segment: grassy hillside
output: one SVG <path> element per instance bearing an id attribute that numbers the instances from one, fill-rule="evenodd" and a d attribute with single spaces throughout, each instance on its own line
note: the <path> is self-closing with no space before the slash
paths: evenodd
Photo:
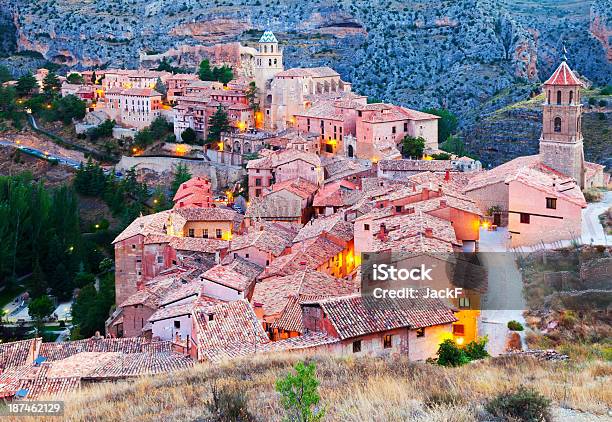
<path id="1" fill-rule="evenodd" d="M 612 403 L 612 391 L 603 387 L 612 381 L 612 368 L 609 363 L 593 360 L 578 362 L 542 362 L 531 358 L 511 356 L 480 361 L 458 368 L 446 368 L 430 364 L 408 362 L 404 359 L 338 359 L 327 357 L 315 357 L 322 401 L 327 410 L 326 421 L 404 420 L 435 421 L 460 421 L 493 420 L 484 409 L 484 404 L 498 393 L 513 389 L 520 385 L 532 387 L 553 401 L 553 414 L 576 420 L 577 411 L 586 412 L 594 418 L 607 412 L 607 404 Z M 207 403 L 211 402 L 213 387 L 232 392 L 222 398 L 225 402 L 240 403 L 243 398 L 251 420 L 280 421 L 284 415 L 274 384 L 277 379 L 285 375 L 298 360 L 298 355 L 269 356 L 217 365 L 199 365 L 190 371 L 117 383 L 92 385 L 66 398 L 66 413 L 64 419 L 73 421 L 116 420 L 144 421 L 215 420 Z"/>

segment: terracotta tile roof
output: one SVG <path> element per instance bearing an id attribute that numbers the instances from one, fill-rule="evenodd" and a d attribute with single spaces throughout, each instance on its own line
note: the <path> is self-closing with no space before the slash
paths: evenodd
<path id="1" fill-rule="evenodd" d="M 253 303 L 262 305 L 266 315 L 273 315 L 278 314 L 285 309 L 290 298 L 295 297 L 299 298 L 316 296 L 317 297 L 329 297 L 349 294 L 357 291 L 358 287 L 353 281 L 342 280 L 317 271 L 309 270 L 300 270 L 289 275 L 268 277 L 258 282 L 255 286 L 252 301 Z"/>
<path id="2" fill-rule="evenodd" d="M 212 254 L 229 247 L 229 242 L 221 239 L 188 237 L 172 237 L 168 245 L 178 251 L 192 251 Z"/>
<path id="3" fill-rule="evenodd" d="M 147 320 L 152 323 L 163 320 L 177 317 L 187 315 L 191 315 L 194 309 L 195 305 L 192 301 L 184 304 L 172 305 L 160 308 L 151 315 Z"/>
<path id="4" fill-rule="evenodd" d="M 303 335 L 282 340 L 270 342 L 261 347 L 261 352 L 286 352 L 294 350 L 301 350 L 319 347 L 339 342 L 339 339 L 322 332 L 310 332 Z"/>
<path id="5" fill-rule="evenodd" d="M 169 291 L 159 302 L 159 305 L 164 306 L 171 304 L 180 300 L 186 299 L 192 297 L 197 298 L 201 293 L 202 287 L 202 283 L 198 280 L 199 281 L 194 280 Z"/>
<path id="6" fill-rule="evenodd" d="M 564 59 L 558 67 L 548 80 L 544 82 L 544 85 L 563 86 L 584 86 L 584 83 L 577 78 Z"/>
<path id="7" fill-rule="evenodd" d="M 121 95 L 129 96 L 152 97 L 161 96 L 163 95 L 153 89 L 147 88 L 129 88 L 129 89 L 122 90 Z"/>
<path id="8" fill-rule="evenodd" d="M 112 243 L 116 243 L 123 240 L 127 239 L 136 235 L 165 234 L 164 226 L 168 219 L 169 211 L 162 211 L 162 212 L 136 218 L 127 228 L 114 239 Z"/>
<path id="9" fill-rule="evenodd" d="M 310 68 L 293 68 L 277 73 L 274 77 L 311 77 L 315 78 L 322 77 L 338 77 L 340 76 L 336 71 L 329 67 L 312 67 Z"/>
<path id="10" fill-rule="evenodd" d="M 299 178 L 276 183 L 272 185 L 272 192 L 278 192 L 282 190 L 285 190 L 294 194 L 298 196 L 303 199 L 311 198 L 318 189 L 317 185 L 307 180 L 297 177 Z"/>
<path id="11" fill-rule="evenodd" d="M 362 191 L 356 190 L 355 185 L 350 182 L 344 180 L 340 180 L 335 182 L 330 183 L 319 189 L 313 200 L 313 206 L 320 207 L 340 207 L 353 205 L 361 199 L 363 195 Z"/>
<path id="12" fill-rule="evenodd" d="M 454 315 L 453 310 L 450 306 L 441 300 L 420 298 L 410 299 L 376 299 L 371 296 L 352 295 L 343 297 L 326 299 L 318 302 L 341 339 L 346 339 L 399 328 L 408 327 L 412 329 L 452 323 L 458 320 Z"/>
<path id="13" fill-rule="evenodd" d="M 283 232 L 278 230 L 277 231 L 265 230 L 250 230 L 247 234 L 240 236 L 235 236 L 230 243 L 230 252 L 237 251 L 249 247 L 253 247 L 261 251 L 269 252 L 276 257 L 283 253 L 287 247 L 291 246 L 292 242 L 294 236 L 283 236 Z"/>
<path id="14" fill-rule="evenodd" d="M 42 343 L 42 339 L 38 338 L 33 339 L 23 340 L 14 342 L 0 343 L 0 372 L 8 368 L 18 367 L 34 360 L 34 353 L 36 348 Z"/>
<path id="15" fill-rule="evenodd" d="M 86 379 L 115 379 L 164 373 L 185 369 L 192 367 L 194 363 L 192 359 L 179 353 L 169 352 L 164 353 L 141 353 L 127 354 L 117 353 L 113 359 L 98 367 L 87 375 Z"/>
<path id="16" fill-rule="evenodd" d="M 322 166 L 320 157 L 313 153 L 292 149 L 283 149 L 285 150 L 273 151 L 261 158 L 253 160 L 249 160 L 247 164 L 247 169 L 272 169 L 284 164 L 297 160 L 301 160 L 311 164 L 316 167 Z M 264 154 L 265 152 L 260 151 L 260 155 Z"/>
<path id="17" fill-rule="evenodd" d="M 288 275 L 300 270 L 307 269 L 313 270 L 323 265 L 344 250 L 344 248 L 329 240 L 322 237 L 306 240 L 295 246 L 290 254 L 279 257 L 270 264 L 263 273 L 265 277 L 276 275 Z"/>
<path id="18" fill-rule="evenodd" d="M 316 103 L 306 110 L 299 112 L 295 113 L 296 116 L 311 118 L 321 118 L 333 120 L 340 122 L 344 122 L 344 117 L 341 111 L 336 107 L 335 103 L 332 99 L 331 101 L 321 101 Z"/>
<path id="19" fill-rule="evenodd" d="M 531 156 L 522 156 L 505 163 L 490 170 L 476 173 L 470 180 L 464 190 L 467 192 L 494 184 L 500 183 L 504 182 L 509 175 L 514 174 L 522 167 L 539 167 L 541 163 L 539 155 L 533 155 Z"/>
<path id="20" fill-rule="evenodd" d="M 326 183 L 341 179 L 357 173 L 360 173 L 369 170 L 372 166 L 370 160 L 357 160 L 338 158 L 325 163 L 324 167 L 326 178 Z"/>
<path id="21" fill-rule="evenodd" d="M 233 289 L 240 292 L 244 292 L 249 291 L 256 278 L 264 269 L 240 257 L 236 257 L 229 265 L 217 265 L 209 270 L 202 274 L 202 279 L 211 281 Z"/>
<path id="22" fill-rule="evenodd" d="M 138 337 L 132 338 L 116 338 L 112 339 L 100 338 L 93 338 L 68 342 L 54 343 L 42 343 L 40 348 L 39 355 L 45 357 L 49 361 L 61 360 L 78 353 L 87 352 L 110 352 L 137 353 L 142 350 L 142 346 L 145 341 L 144 338 Z"/>
<path id="23" fill-rule="evenodd" d="M 466 173 L 462 172 L 457 172 L 449 173 L 449 179 L 447 179 L 445 173 L 423 172 L 410 176 L 405 180 L 411 184 L 421 185 L 429 188 L 433 190 L 438 187 L 442 187 L 445 193 L 451 190 L 458 193 L 463 193 L 465 188 L 473 177 L 476 177 L 483 172 L 470 172 Z"/>
<path id="24" fill-rule="evenodd" d="M 353 224 L 344 220 L 344 215 L 341 213 L 337 213 L 332 215 L 323 217 L 315 218 L 309 221 L 298 233 L 294 240 L 294 244 L 305 240 L 317 237 L 324 233 L 327 233 L 348 242 L 354 238 L 354 231 Z"/>
<path id="25" fill-rule="evenodd" d="M 246 209 L 245 217 L 256 219 L 268 219 L 272 220 L 277 219 L 301 219 L 302 215 L 302 207 L 301 202 L 297 200 L 287 201 L 282 198 L 271 196 L 260 198 L 255 198 L 251 200 L 250 206 Z"/>
<path id="26" fill-rule="evenodd" d="M 383 171 L 437 171 L 454 171 L 450 160 L 420 160 L 402 159 L 400 160 L 380 160 L 378 163 L 378 168 Z"/>
<path id="27" fill-rule="evenodd" d="M 214 362 L 253 354 L 263 345 L 270 341 L 249 303 L 245 300 L 240 300 L 229 303 L 220 304 L 201 310 L 196 310 L 196 340 L 198 347 L 199 360 L 209 360 Z"/>
<path id="28" fill-rule="evenodd" d="M 172 212 L 181 216 L 187 221 L 231 221 L 240 220 L 242 216 L 235 211 L 227 208 L 213 207 L 215 208 L 182 208 L 174 209 Z"/>
<path id="29" fill-rule="evenodd" d="M 583 208 L 587 206 L 584 196 L 580 188 L 574 180 L 565 177 L 561 179 L 553 175 L 531 168 L 522 168 L 514 174 L 509 175 L 504 182 L 509 183 L 513 181 L 517 181 L 551 196 L 566 200 L 574 204 Z"/>
<path id="30" fill-rule="evenodd" d="M 368 104 L 357 109 L 363 111 L 377 111 L 372 116 L 364 117 L 362 121 L 375 123 L 382 122 L 386 122 L 406 120 L 428 120 L 437 119 L 441 118 L 438 116 L 422 112 L 391 104 L 377 103 Z"/>

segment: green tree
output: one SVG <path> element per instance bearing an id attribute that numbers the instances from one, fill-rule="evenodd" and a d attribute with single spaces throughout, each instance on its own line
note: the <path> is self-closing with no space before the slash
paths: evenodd
<path id="1" fill-rule="evenodd" d="M 318 390 L 319 382 L 316 376 L 316 368 L 314 363 L 306 365 L 302 362 L 298 362 L 295 366 L 295 374 L 289 373 L 283 378 L 277 380 L 275 385 L 276 391 L 281 394 L 281 402 L 287 413 L 287 420 L 303 422 L 311 422 L 321 420 L 325 414 L 325 409 L 319 407 L 320 397 Z"/>
<path id="2" fill-rule="evenodd" d="M 77 73 L 70 73 L 67 77 L 66 79 L 68 83 L 72 84 L 76 84 L 80 85 L 84 84 L 84 81 L 83 76 Z"/>
<path id="3" fill-rule="evenodd" d="M 182 141 L 188 144 L 195 144 L 197 137 L 196 131 L 189 127 L 188 127 L 181 133 L 181 137 Z"/>
<path id="4" fill-rule="evenodd" d="M 446 366 L 450 366 L 454 367 L 463 365 L 469 362 L 470 360 L 465 351 L 457 346 L 454 341 L 450 339 L 446 339 L 441 343 L 437 352 L 438 357 L 437 361 L 439 365 Z"/>
<path id="5" fill-rule="evenodd" d="M 221 138 L 221 133 L 228 132 L 231 128 L 226 111 L 219 105 L 215 113 L 210 117 L 209 122 L 209 126 L 207 138 L 207 143 L 218 142 Z"/>
<path id="6" fill-rule="evenodd" d="M 101 138 L 109 138 L 112 136 L 113 130 L 116 124 L 114 120 L 107 119 L 102 123 L 95 127 L 88 129 L 87 134 L 93 142 Z"/>
<path id="7" fill-rule="evenodd" d="M 468 153 L 464 143 L 462 139 L 455 135 L 451 135 L 445 142 L 440 145 L 440 149 L 441 149 L 449 153 L 454 154 L 458 156 L 464 156 L 468 155 Z"/>
<path id="8" fill-rule="evenodd" d="M 15 110 L 15 102 L 17 94 L 15 87 L 8 86 L 6 87 L 0 86 L 0 112 L 4 112 L 9 113 Z"/>
<path id="9" fill-rule="evenodd" d="M 60 91 L 61 87 L 61 83 L 57 75 L 53 71 L 49 71 L 43 80 L 43 93 L 48 97 L 53 97 Z"/>
<path id="10" fill-rule="evenodd" d="M 210 64 L 210 63 L 208 59 L 203 59 L 205 60 L 202 60 L 199 66 L 198 73 L 200 80 L 205 81 L 211 81 L 215 80 L 213 74 Z"/>
<path id="11" fill-rule="evenodd" d="M 422 157 L 425 146 L 426 141 L 421 137 L 416 138 L 408 136 L 405 136 L 402 142 L 402 153 L 404 157 L 410 157 L 418 159 Z"/>
<path id="12" fill-rule="evenodd" d="M 96 84 L 98 83 L 97 75 L 96 74 L 95 69 L 92 73 L 91 79 L 91 83 L 95 85 Z"/>
<path id="13" fill-rule="evenodd" d="M 158 77 L 155 85 L 154 89 L 161 94 L 162 94 L 163 100 L 165 101 L 167 97 L 167 88 L 165 84 L 163 82 L 160 77 Z"/>
<path id="14" fill-rule="evenodd" d="M 220 67 L 216 67 L 213 69 L 213 73 L 214 79 L 224 84 L 225 85 L 230 82 L 233 78 L 233 73 L 232 68 L 226 65 L 224 65 Z"/>
<path id="15" fill-rule="evenodd" d="M 165 118 L 159 116 L 153 121 L 149 127 L 152 137 L 157 141 L 164 139 L 168 133 L 172 130 L 172 124 L 168 122 Z"/>
<path id="16" fill-rule="evenodd" d="M 13 77 L 10 71 L 6 66 L 0 65 L 0 84 L 2 84 L 8 81 L 13 80 Z"/>
<path id="17" fill-rule="evenodd" d="M 256 85 L 254 81 L 250 83 L 245 93 L 247 99 L 252 110 L 255 112 L 259 111 L 260 106 L 259 105 L 258 100 L 259 90 Z"/>
<path id="18" fill-rule="evenodd" d="M 88 284 L 80 290 L 72 306 L 72 315 L 75 326 L 75 337 L 80 338 L 88 338 L 95 334 L 96 331 L 104 332 L 104 324 L 109 315 L 114 302 L 114 274 L 110 272 L 100 278 L 98 291 L 93 284 Z"/>
<path id="19" fill-rule="evenodd" d="M 457 128 L 458 124 L 458 118 L 453 113 L 446 109 L 441 109 L 430 108 L 422 111 L 441 117 L 438 121 L 438 142 L 442 143 L 447 140 L 450 135 L 454 134 Z"/>
<path id="20" fill-rule="evenodd" d="M 42 296 L 46 294 L 47 290 L 47 285 L 44 274 L 40 265 L 38 258 L 35 258 L 34 264 L 31 276 L 27 279 L 26 284 L 26 288 L 31 298 L 37 298 Z"/>
<path id="21" fill-rule="evenodd" d="M 174 177 L 173 181 L 171 185 L 172 196 L 173 198 L 181 184 L 191 179 L 192 175 L 189 170 L 185 164 L 178 163 L 174 168 Z"/>
<path id="22" fill-rule="evenodd" d="M 86 103 L 74 95 L 68 95 L 58 99 L 53 104 L 53 108 L 55 116 L 55 120 L 59 120 L 66 124 L 71 123 L 73 119 L 81 119 L 85 117 L 86 111 Z"/>
<path id="23" fill-rule="evenodd" d="M 158 186 L 155 190 L 152 196 L 153 202 L 153 210 L 155 213 L 166 210 L 171 208 L 171 204 L 168 200 L 162 188 Z"/>
<path id="24" fill-rule="evenodd" d="M 28 305 L 28 314 L 37 321 L 41 321 L 45 318 L 50 316 L 53 312 L 55 308 L 53 302 L 48 295 L 43 295 L 39 297 L 32 299 Z"/>
<path id="25" fill-rule="evenodd" d="M 34 89 L 38 88 L 38 84 L 36 79 L 31 73 L 27 73 L 19 78 L 16 85 L 17 92 L 20 96 L 29 95 Z"/>
<path id="26" fill-rule="evenodd" d="M 134 138 L 134 144 L 138 147 L 143 149 L 150 145 L 154 142 L 154 138 L 151 131 L 147 126 L 141 130 L 137 132 Z"/>

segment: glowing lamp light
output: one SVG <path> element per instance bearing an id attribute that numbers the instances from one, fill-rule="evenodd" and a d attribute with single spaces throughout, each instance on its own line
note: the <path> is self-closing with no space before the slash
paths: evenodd
<path id="1" fill-rule="evenodd" d="M 461 346 L 462 345 L 464 344 L 464 338 L 462 337 L 457 337 L 456 340 L 457 345 Z"/>
<path id="2" fill-rule="evenodd" d="M 139 150 L 135 147 L 133 149 L 132 147 L 132 152 L 135 153 Z"/>
<path id="3" fill-rule="evenodd" d="M 47 104 L 46 107 L 47 109 L 51 109 L 52 107 L 52 105 L 51 104 Z"/>
<path id="4" fill-rule="evenodd" d="M 433 160 L 433 157 L 428 155 L 425 155 L 423 158 L 423 160 L 429 161 Z"/>
<path id="5" fill-rule="evenodd" d="M 99 224 L 95 224 L 95 228 L 97 229 L 101 226 Z"/>
<path id="6" fill-rule="evenodd" d="M 488 229 L 490 225 L 490 223 L 486 221 L 485 220 L 482 224 L 482 228 L 484 229 Z"/>
<path id="7" fill-rule="evenodd" d="M 224 149 L 224 143 L 222 142 L 218 142 L 217 147 L 218 145 L 218 150 L 221 151 L 225 150 Z"/>
<path id="8" fill-rule="evenodd" d="M 159 202 L 157 201 L 159 200 L 155 199 L 152 201 L 156 204 Z"/>
<path id="9" fill-rule="evenodd" d="M 246 128 L 247 127 L 246 122 L 239 121 L 237 124 L 237 126 L 240 131 L 244 131 Z"/>

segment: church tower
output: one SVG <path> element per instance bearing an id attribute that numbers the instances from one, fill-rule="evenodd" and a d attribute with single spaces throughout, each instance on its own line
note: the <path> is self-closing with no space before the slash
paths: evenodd
<path id="1" fill-rule="evenodd" d="M 257 52 L 255 56 L 255 64 L 254 68 L 255 82 L 260 94 L 260 103 L 264 109 L 266 103 L 265 101 L 270 94 L 270 83 L 276 74 L 283 71 L 283 59 L 282 50 L 279 48 L 278 41 L 271 31 L 266 30 L 263 34 L 258 43 Z"/>
<path id="2" fill-rule="evenodd" d="M 580 187 L 584 189 L 584 163 L 583 140 L 581 129 L 581 121 L 582 107 L 580 93 L 583 84 L 574 74 L 567 64 L 564 57 L 562 62 L 552 75 L 543 85 L 545 100 L 543 107 L 543 127 L 540 142 L 540 159 L 543 164 L 554 169 L 567 176 L 575 179 Z"/>

